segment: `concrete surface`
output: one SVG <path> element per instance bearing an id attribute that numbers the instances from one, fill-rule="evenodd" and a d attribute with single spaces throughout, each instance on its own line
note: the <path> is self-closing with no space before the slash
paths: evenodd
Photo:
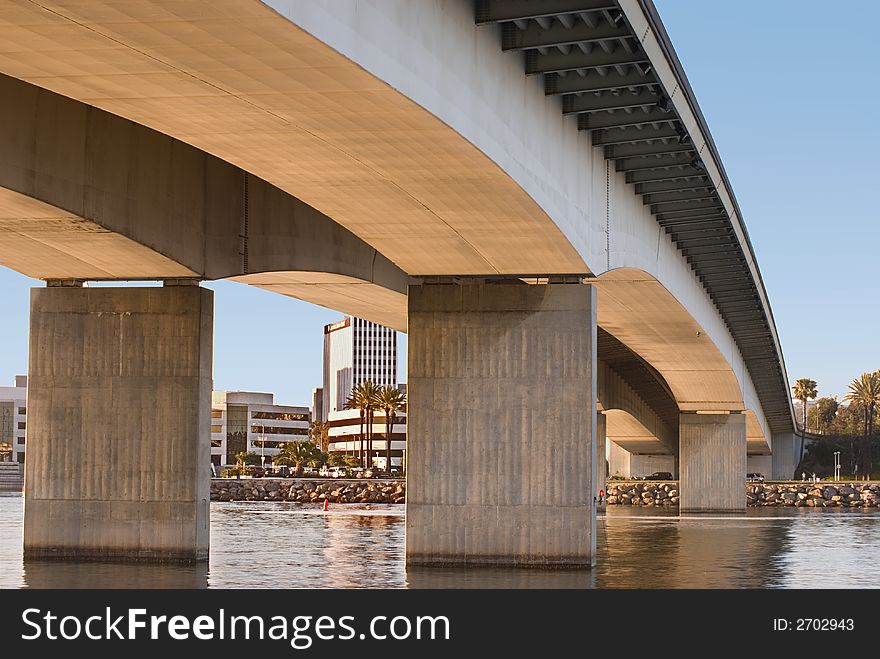
<path id="1" fill-rule="evenodd" d="M 594 491 L 596 414 L 596 344 L 594 288 L 580 284 L 528 285 L 520 284 L 412 285 L 409 294 L 408 423 L 406 554 L 407 565 L 495 565 L 561 567 L 589 567 L 594 563 L 595 533 Z"/>
<path id="2" fill-rule="evenodd" d="M 25 473 L 24 559 L 56 559 L 195 562 L 207 560 L 209 539 L 210 435 L 212 375 L 213 292 L 193 285 L 158 288 L 32 288 L 28 404 L 28 438 Z"/>
<path id="3" fill-rule="evenodd" d="M 745 511 L 746 504 L 743 487 L 746 470 L 746 421 L 744 414 L 680 414 L 680 511 L 685 512 L 728 512 Z"/>

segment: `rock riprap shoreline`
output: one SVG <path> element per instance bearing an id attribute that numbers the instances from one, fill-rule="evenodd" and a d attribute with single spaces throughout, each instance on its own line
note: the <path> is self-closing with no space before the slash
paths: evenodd
<path id="1" fill-rule="evenodd" d="M 325 500 L 335 503 L 405 503 L 405 480 L 332 479 L 211 479 L 211 501 L 290 501 L 304 503 L 321 503 Z M 766 506 L 880 508 L 880 484 L 876 483 L 751 483 L 745 486 L 747 505 L 751 507 Z M 654 506 L 677 506 L 679 502 L 679 483 L 674 481 L 656 482 L 612 482 L 608 482 L 606 504 L 611 505 Z"/>
<path id="2" fill-rule="evenodd" d="M 263 479 L 211 479 L 211 501 L 288 501 L 304 503 L 321 503 L 325 500 L 335 503 L 403 503 L 405 499 L 405 481 L 401 480 L 293 479 L 261 478 Z"/>
<path id="3" fill-rule="evenodd" d="M 854 507 L 871 508 L 880 507 L 880 484 L 876 483 L 752 483 L 746 485 L 745 490 L 747 505 L 751 507 L 771 506 L 818 507 Z M 679 482 L 668 481 L 664 482 L 608 482 L 606 504 L 615 505 L 671 506 L 679 504 Z"/>
<path id="4" fill-rule="evenodd" d="M 808 483 L 750 484 L 747 488 L 748 506 L 773 506 L 783 505 L 801 507 L 877 507 L 880 500 L 880 484 L 874 483 Z"/>
<path id="5" fill-rule="evenodd" d="M 608 483 L 606 503 L 610 505 L 625 505 L 666 506 L 677 505 L 679 500 L 678 482 L 636 482 L 634 483 Z"/>

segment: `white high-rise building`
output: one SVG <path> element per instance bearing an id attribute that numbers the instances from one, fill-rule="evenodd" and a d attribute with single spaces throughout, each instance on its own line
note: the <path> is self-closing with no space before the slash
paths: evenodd
<path id="1" fill-rule="evenodd" d="M 322 420 L 326 421 L 330 412 L 345 410 L 345 402 L 354 387 L 368 380 L 379 386 L 397 386 L 397 331 L 356 317 L 347 317 L 341 321 L 324 327 L 324 361 L 322 411 Z"/>

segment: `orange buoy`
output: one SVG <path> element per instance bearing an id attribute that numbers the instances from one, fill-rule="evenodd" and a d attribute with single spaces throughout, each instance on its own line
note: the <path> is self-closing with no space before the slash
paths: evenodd
<path id="1" fill-rule="evenodd" d="M 323 511 L 328 511 L 329 507 L 329 500 L 327 499 L 325 499 L 323 505 Z"/>

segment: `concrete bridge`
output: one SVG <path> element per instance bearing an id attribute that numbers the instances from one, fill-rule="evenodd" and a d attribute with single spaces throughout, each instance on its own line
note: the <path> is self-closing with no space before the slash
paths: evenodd
<path id="1" fill-rule="evenodd" d="M 230 279 L 367 318 L 409 333 L 407 559 L 409 564 L 589 566 L 594 562 L 596 495 L 604 480 L 605 438 L 632 455 L 668 455 L 680 477 L 682 511 L 743 510 L 742 482 L 750 459 L 775 476 L 791 476 L 796 446 L 786 374 L 772 313 L 740 210 L 711 135 L 664 28 L 650 0 L 266 0 L 82 2 L 12 0 L 0 13 L 0 264 L 48 282 L 32 293 L 24 540 L 26 556 L 202 561 L 207 555 L 213 300 L 201 280 Z M 164 280 L 164 288 L 87 288 L 83 281 Z"/>

